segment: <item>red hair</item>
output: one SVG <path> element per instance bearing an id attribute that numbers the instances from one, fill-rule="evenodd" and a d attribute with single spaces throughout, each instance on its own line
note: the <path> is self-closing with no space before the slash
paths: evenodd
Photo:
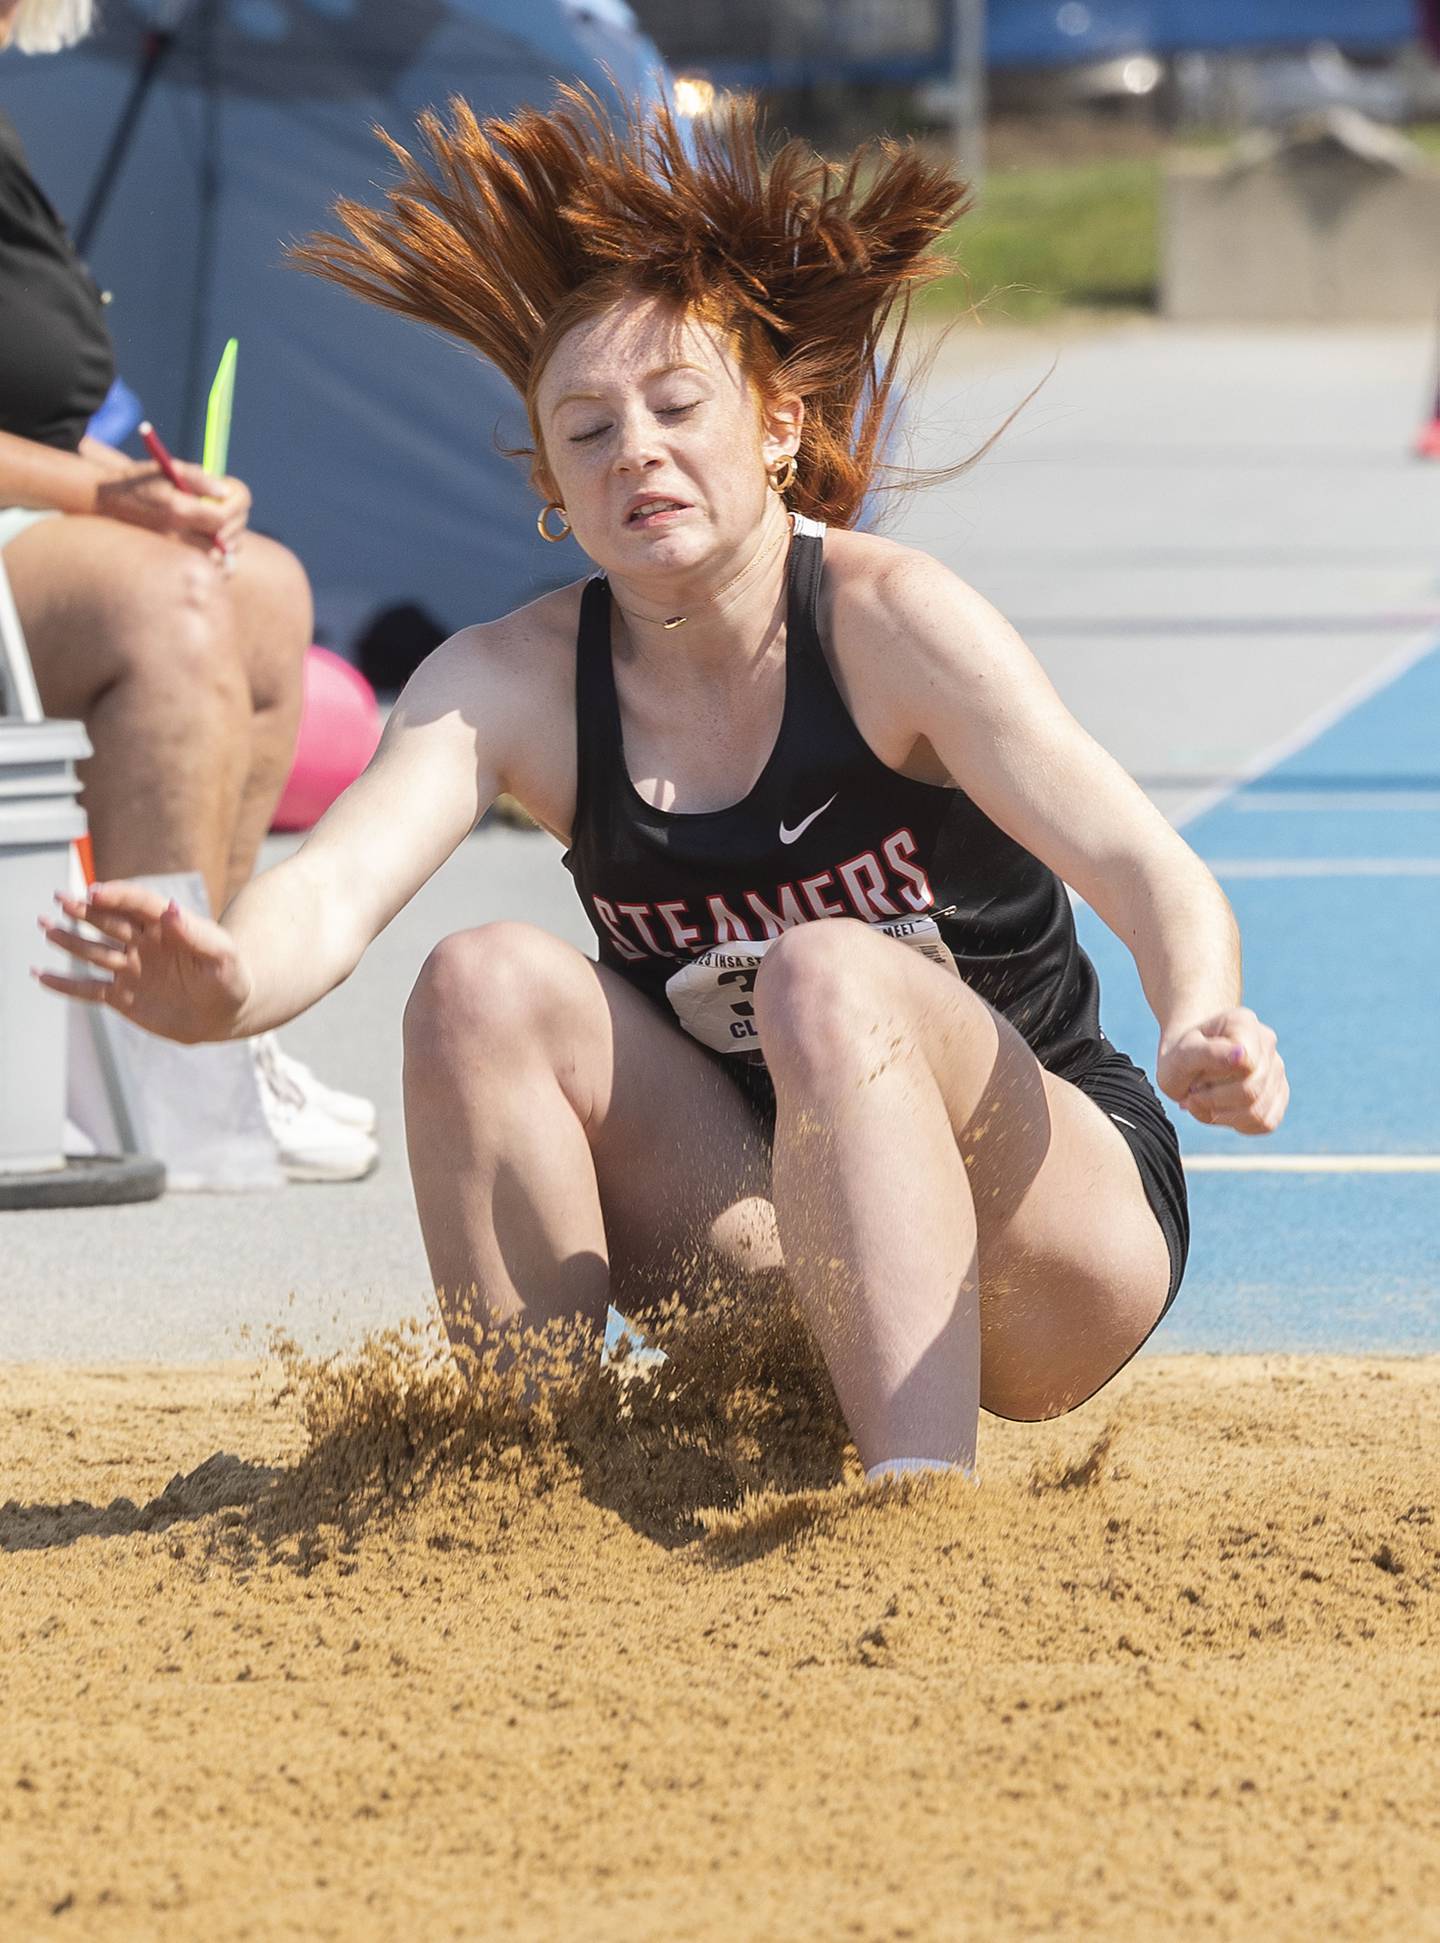
<path id="1" fill-rule="evenodd" d="M 536 481 L 543 484 L 543 451 L 533 403 L 539 376 L 563 332 L 630 294 L 653 295 L 728 332 L 763 402 L 798 395 L 805 404 L 796 478 L 786 497 L 798 510 L 838 526 L 852 525 L 877 472 L 911 292 L 952 267 L 933 247 L 968 204 L 967 190 L 949 169 L 892 140 L 867 144 L 839 167 L 796 140 L 766 144 L 752 99 L 730 96 L 683 135 L 668 108 L 628 109 L 617 122 L 592 90 L 562 86 L 554 109 L 479 122 L 463 99 L 451 99 L 449 123 L 430 110 L 418 120 L 427 153 L 418 157 L 378 130 L 401 172 L 380 210 L 343 198 L 335 213 L 350 235 L 319 234 L 291 252 L 298 263 L 365 298 L 459 337 L 495 365 L 525 399 L 536 441 Z M 881 358 L 881 335 L 894 326 L 887 356 Z"/>

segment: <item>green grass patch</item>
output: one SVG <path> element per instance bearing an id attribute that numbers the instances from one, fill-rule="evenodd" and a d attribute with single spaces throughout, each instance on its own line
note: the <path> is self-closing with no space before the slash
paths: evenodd
<path id="1" fill-rule="evenodd" d="M 1046 317 L 1068 306 L 1154 308 L 1157 299 L 1160 160 L 1147 158 L 1101 161 L 1070 166 L 1020 169 L 990 175 L 975 210 L 961 219 L 943 245 L 964 274 L 926 292 L 921 305 L 929 313 L 984 301 L 993 317 L 1026 321 Z"/>

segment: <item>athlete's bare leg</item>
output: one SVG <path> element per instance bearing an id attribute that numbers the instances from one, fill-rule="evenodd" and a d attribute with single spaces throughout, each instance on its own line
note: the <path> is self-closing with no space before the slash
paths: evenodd
<path id="1" fill-rule="evenodd" d="M 1169 1256 L 1121 1134 L 1090 1100 L 1042 1070 L 1017 1033 L 949 974 L 857 925 L 837 919 L 791 931 L 768 955 L 756 995 L 781 1104 L 774 1183 L 790 1278 L 810 1317 L 865 1463 L 896 1455 L 974 1458 L 976 1401 L 1013 1417 L 1051 1415 L 1090 1394 L 1127 1358 L 1152 1325 L 1168 1286 Z M 453 1335 L 467 1335 L 466 1292 L 477 1290 L 481 1322 L 583 1313 L 598 1322 L 612 1287 L 668 1288 L 701 1246 L 742 1267 L 773 1268 L 778 1261 L 764 1150 L 743 1099 L 711 1062 L 621 980 L 548 935 L 523 925 L 494 925 L 448 939 L 429 959 L 406 1014 L 406 1095 L 412 1171 L 432 1271 Z M 977 1305 L 976 1238 L 985 1287 Z"/>
<path id="2" fill-rule="evenodd" d="M 863 1462 L 906 1456 L 974 1462 L 977 1403 L 1018 1418 L 1053 1415 L 1090 1395 L 1128 1358 L 1160 1312 L 1168 1285 L 1169 1255 L 1124 1139 L 1105 1114 L 1075 1088 L 1043 1070 L 1018 1034 L 954 976 L 857 923 L 837 920 L 794 928 L 767 953 L 755 990 L 757 1015 L 779 1101 L 773 1195 L 788 1274 L 815 1330 Z"/>
<path id="3" fill-rule="evenodd" d="M 747 1269 L 778 1266 L 764 1143 L 741 1096 L 708 1058 L 624 982 L 566 944 L 529 925 L 502 923 L 451 936 L 429 956 L 406 1011 L 405 1074 L 407 1132 L 417 1204 L 434 1282 L 453 1341 L 472 1340 L 470 1290 L 480 1324 L 580 1314 L 601 1323 L 610 1289 L 665 1294 L 705 1250 Z"/>

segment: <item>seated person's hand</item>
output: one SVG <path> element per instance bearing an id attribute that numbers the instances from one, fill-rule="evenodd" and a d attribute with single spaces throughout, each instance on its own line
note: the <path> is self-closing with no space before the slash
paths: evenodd
<path id="1" fill-rule="evenodd" d="M 172 486 L 157 465 L 125 460 L 125 471 L 107 469 L 96 490 L 95 509 L 99 515 L 134 524 L 212 552 L 234 551 L 247 524 L 251 501 L 248 489 L 238 478 L 218 478 L 187 462 L 176 461 L 177 471 L 194 490 L 185 493 Z"/>

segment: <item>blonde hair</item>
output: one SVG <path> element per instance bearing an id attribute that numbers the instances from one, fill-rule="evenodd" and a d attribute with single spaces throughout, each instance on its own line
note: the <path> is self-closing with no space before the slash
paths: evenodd
<path id="1" fill-rule="evenodd" d="M 12 42 L 20 51 L 28 54 L 57 52 L 84 39 L 94 26 L 95 0 L 20 0 L 12 32 Z"/>
<path id="2" fill-rule="evenodd" d="M 553 107 L 480 122 L 463 99 L 451 99 L 448 122 L 431 110 L 418 121 L 427 154 L 414 155 L 379 131 L 401 173 L 381 209 L 342 199 L 335 212 L 350 235 L 317 235 L 291 251 L 299 264 L 372 302 L 458 336 L 499 369 L 525 400 L 537 442 L 536 481 L 544 484 L 535 395 L 539 376 L 562 331 L 631 294 L 655 296 L 728 332 L 762 400 L 798 395 L 805 405 L 797 478 L 786 499 L 798 510 L 839 526 L 852 524 L 873 481 L 887 426 L 898 349 L 912 290 L 953 268 L 934 247 L 969 202 L 965 184 L 912 146 L 887 140 L 867 144 L 842 166 L 825 161 L 800 141 L 766 142 L 752 100 L 731 96 L 683 132 L 668 109 L 629 106 L 616 118 L 591 89 L 563 86 Z"/>

